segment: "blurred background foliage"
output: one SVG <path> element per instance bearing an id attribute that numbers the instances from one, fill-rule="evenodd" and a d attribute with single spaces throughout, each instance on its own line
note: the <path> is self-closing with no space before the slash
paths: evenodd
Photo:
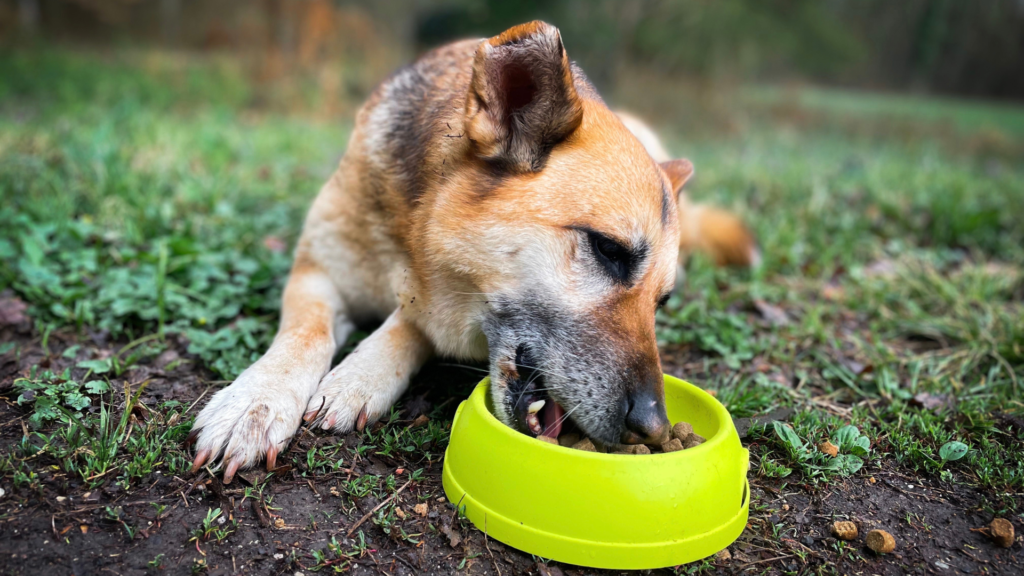
<path id="1" fill-rule="evenodd" d="M 541 18 L 559 25 L 572 58 L 578 60 L 604 94 L 620 105 L 663 114 L 676 110 L 636 87 L 660 78 L 671 92 L 716 93 L 736 84 L 809 82 L 837 87 L 1009 99 L 1024 98 L 1024 0 L 571 0 L 555 1 L 403 0 L 351 1 L 335 0 L 1 0 L 0 5 L 0 37 L 5 47 L 44 42 L 115 48 L 123 46 L 184 49 L 185 53 L 217 53 L 245 61 L 244 73 L 266 88 L 251 96 L 251 104 L 315 105 L 319 112 L 351 111 L 383 76 L 429 47 L 454 38 L 492 35 L 516 23 Z M 310 83 L 316 84 L 318 97 L 309 96 Z"/>

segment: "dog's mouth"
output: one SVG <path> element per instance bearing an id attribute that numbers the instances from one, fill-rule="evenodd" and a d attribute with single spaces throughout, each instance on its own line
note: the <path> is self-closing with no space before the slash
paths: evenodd
<path id="1" fill-rule="evenodd" d="M 514 365 L 502 367 L 507 379 L 507 390 L 510 409 L 515 420 L 524 431 L 534 436 L 545 436 L 558 439 L 566 419 L 566 410 L 549 393 L 548 380 L 531 356 L 525 346 L 521 345 L 517 348 Z"/>

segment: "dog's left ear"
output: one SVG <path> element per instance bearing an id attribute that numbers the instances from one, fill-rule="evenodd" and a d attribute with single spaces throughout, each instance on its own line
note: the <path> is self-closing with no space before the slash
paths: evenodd
<path id="1" fill-rule="evenodd" d="M 659 165 L 669 179 L 674 193 L 678 195 L 685 183 L 690 179 L 693 174 L 694 170 L 693 164 L 688 160 L 684 159 L 678 159 L 660 163 Z"/>
<path id="2" fill-rule="evenodd" d="M 514 27 L 481 43 L 475 55 L 470 88 L 465 107 L 465 122 L 466 132 L 480 157 L 505 169 L 517 172 L 534 172 L 541 169 L 551 148 L 577 128 L 582 120 L 583 109 L 574 84 L 571 68 L 557 28 L 539 20 Z"/>

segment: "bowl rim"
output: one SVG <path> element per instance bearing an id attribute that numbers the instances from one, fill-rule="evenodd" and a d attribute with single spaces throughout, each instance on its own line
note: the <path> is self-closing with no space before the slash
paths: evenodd
<path id="1" fill-rule="evenodd" d="M 482 412 L 485 421 L 490 425 L 502 429 L 501 433 L 515 442 L 522 442 L 524 447 L 560 450 L 577 457 L 620 462 L 626 460 L 635 461 L 636 455 L 585 451 L 541 441 L 516 430 L 500 421 L 490 409 L 490 376 L 485 376 L 476 386 L 466 401 L 477 405 L 478 412 Z M 733 426 L 731 415 L 721 402 L 701 388 L 684 380 L 667 374 L 663 374 L 664 382 L 680 387 L 695 395 L 704 406 L 711 409 L 718 426 L 716 433 L 694 448 L 672 452 L 652 453 L 643 457 L 648 458 L 680 458 L 701 456 L 705 451 L 712 450 L 719 444 L 727 441 L 729 427 Z"/>

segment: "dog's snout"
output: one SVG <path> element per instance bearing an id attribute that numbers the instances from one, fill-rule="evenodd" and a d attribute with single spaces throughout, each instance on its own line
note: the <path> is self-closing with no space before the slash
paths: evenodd
<path id="1" fill-rule="evenodd" d="M 628 406 L 625 418 L 625 428 L 620 441 L 624 444 L 659 444 L 667 438 L 670 427 L 663 399 L 652 390 L 647 389 L 632 392 L 627 395 Z"/>

